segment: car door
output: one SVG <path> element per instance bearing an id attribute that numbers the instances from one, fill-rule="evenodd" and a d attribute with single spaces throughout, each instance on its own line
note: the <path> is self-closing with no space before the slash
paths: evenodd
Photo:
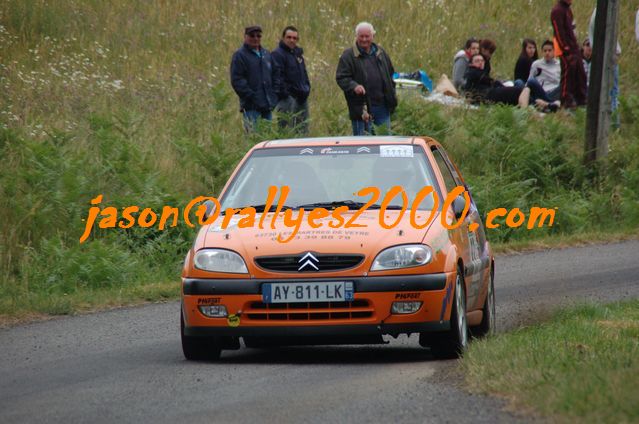
<path id="1" fill-rule="evenodd" d="M 461 177 L 457 168 L 452 164 L 443 148 L 439 146 L 433 146 L 431 149 L 439 167 L 447 187 L 447 191 L 451 191 L 455 186 L 464 186 L 469 194 L 470 206 L 462 224 L 455 230 L 453 236 L 456 243 L 461 249 L 461 256 L 464 263 L 464 272 L 468 310 L 476 309 L 479 300 L 482 284 L 486 274 L 486 267 L 490 261 L 483 259 L 488 257 L 485 247 L 485 235 L 478 209 L 467 186 Z M 469 230 L 474 227 L 474 231 Z"/>

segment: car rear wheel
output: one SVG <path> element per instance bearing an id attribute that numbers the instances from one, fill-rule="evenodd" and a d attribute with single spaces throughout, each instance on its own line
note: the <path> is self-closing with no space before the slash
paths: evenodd
<path id="1" fill-rule="evenodd" d="M 458 268 L 455 282 L 454 293 L 454 299 L 450 319 L 451 329 L 445 332 L 420 336 L 427 337 L 424 344 L 430 346 L 431 352 L 435 357 L 445 359 L 451 359 L 460 357 L 468 346 L 468 329 L 466 313 L 466 299 L 462 273 L 460 268 Z"/>
<path id="2" fill-rule="evenodd" d="M 207 337 L 200 337 L 186 336 L 184 332 L 185 325 L 182 313 L 180 311 L 181 337 L 181 341 L 183 353 L 187 360 L 218 360 L 221 354 L 221 349 L 218 343 L 214 339 Z"/>
<path id="3" fill-rule="evenodd" d="M 495 301 L 494 286 L 494 276 L 492 270 L 486 299 L 482 310 L 483 312 L 482 320 L 479 326 L 471 328 L 473 336 L 478 337 L 484 337 L 488 335 L 494 334 L 496 327 Z"/>

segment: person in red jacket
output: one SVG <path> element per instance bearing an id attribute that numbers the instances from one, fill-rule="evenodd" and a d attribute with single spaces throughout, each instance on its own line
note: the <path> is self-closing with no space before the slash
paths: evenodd
<path id="1" fill-rule="evenodd" d="M 582 106 L 586 104 L 587 88 L 587 78 L 584 70 L 582 57 L 579 46 L 574 31 L 574 23 L 572 10 L 570 8 L 573 0 L 559 0 L 553 8 L 551 12 L 551 21 L 554 33 L 556 50 L 556 56 L 560 58 L 561 68 L 561 106 L 567 108 L 573 108 L 577 106 Z"/>

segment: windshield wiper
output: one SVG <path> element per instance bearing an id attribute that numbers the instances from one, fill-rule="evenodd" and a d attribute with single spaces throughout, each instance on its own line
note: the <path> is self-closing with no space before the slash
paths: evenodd
<path id="1" fill-rule="evenodd" d="M 321 202 L 304 204 L 296 206 L 296 209 L 302 208 L 302 207 L 307 209 L 312 208 L 335 208 L 343 206 L 346 206 L 350 209 L 359 209 L 365 206 L 367 204 L 364 202 L 358 202 L 351 200 L 339 200 L 341 201 Z M 388 205 L 386 209 L 390 210 L 401 209 L 403 208 L 398 205 Z M 378 204 L 373 204 L 368 207 L 368 209 L 380 209 L 382 205 Z"/>
<path id="2" fill-rule="evenodd" d="M 247 207 L 253 207 L 256 211 L 256 213 L 264 213 L 267 205 L 265 204 L 262 204 L 258 205 L 250 205 L 244 206 Z M 272 204 L 274 205 L 271 205 L 267 212 L 274 212 L 276 211 L 278 206 L 277 204 Z M 295 209 L 291 206 L 287 205 L 281 205 L 281 211 L 284 211 L 290 209 Z M 239 209 L 243 209 L 245 207 L 239 207 L 241 208 L 235 208 L 236 210 Z M 222 211 L 221 215 L 223 215 L 225 211 Z"/>
<path id="3" fill-rule="evenodd" d="M 350 200 L 343 200 L 339 201 L 320 202 L 297 205 L 295 209 L 303 208 L 307 209 L 314 208 L 336 208 L 342 206 L 346 206 L 350 209 L 359 209 L 366 204 L 362 202 L 358 202 Z"/>

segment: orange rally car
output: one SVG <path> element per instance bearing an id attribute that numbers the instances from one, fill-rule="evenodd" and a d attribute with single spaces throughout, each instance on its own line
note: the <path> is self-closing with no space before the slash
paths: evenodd
<path id="1" fill-rule="evenodd" d="M 455 357 L 465 351 L 470 335 L 484 335 L 495 330 L 494 259 L 479 214 L 470 193 L 444 201 L 457 186 L 468 190 L 460 173 L 437 141 L 427 137 L 329 137 L 266 141 L 254 146 L 239 164 L 219 196 L 219 207 L 208 207 L 206 215 L 213 223 L 202 226 L 192 248 L 186 256 L 182 273 L 181 330 L 183 352 L 187 359 L 217 359 L 223 349 L 239 349 L 241 337 L 247 347 L 289 344 L 358 344 L 383 343 L 383 335 L 419 333 L 419 343 L 438 357 Z M 379 187 L 380 196 L 361 196 L 365 187 Z M 278 192 L 275 202 L 266 201 L 270 189 Z M 327 213 L 309 216 L 320 207 Z M 423 196 L 425 187 L 432 187 L 429 196 Z"/>

